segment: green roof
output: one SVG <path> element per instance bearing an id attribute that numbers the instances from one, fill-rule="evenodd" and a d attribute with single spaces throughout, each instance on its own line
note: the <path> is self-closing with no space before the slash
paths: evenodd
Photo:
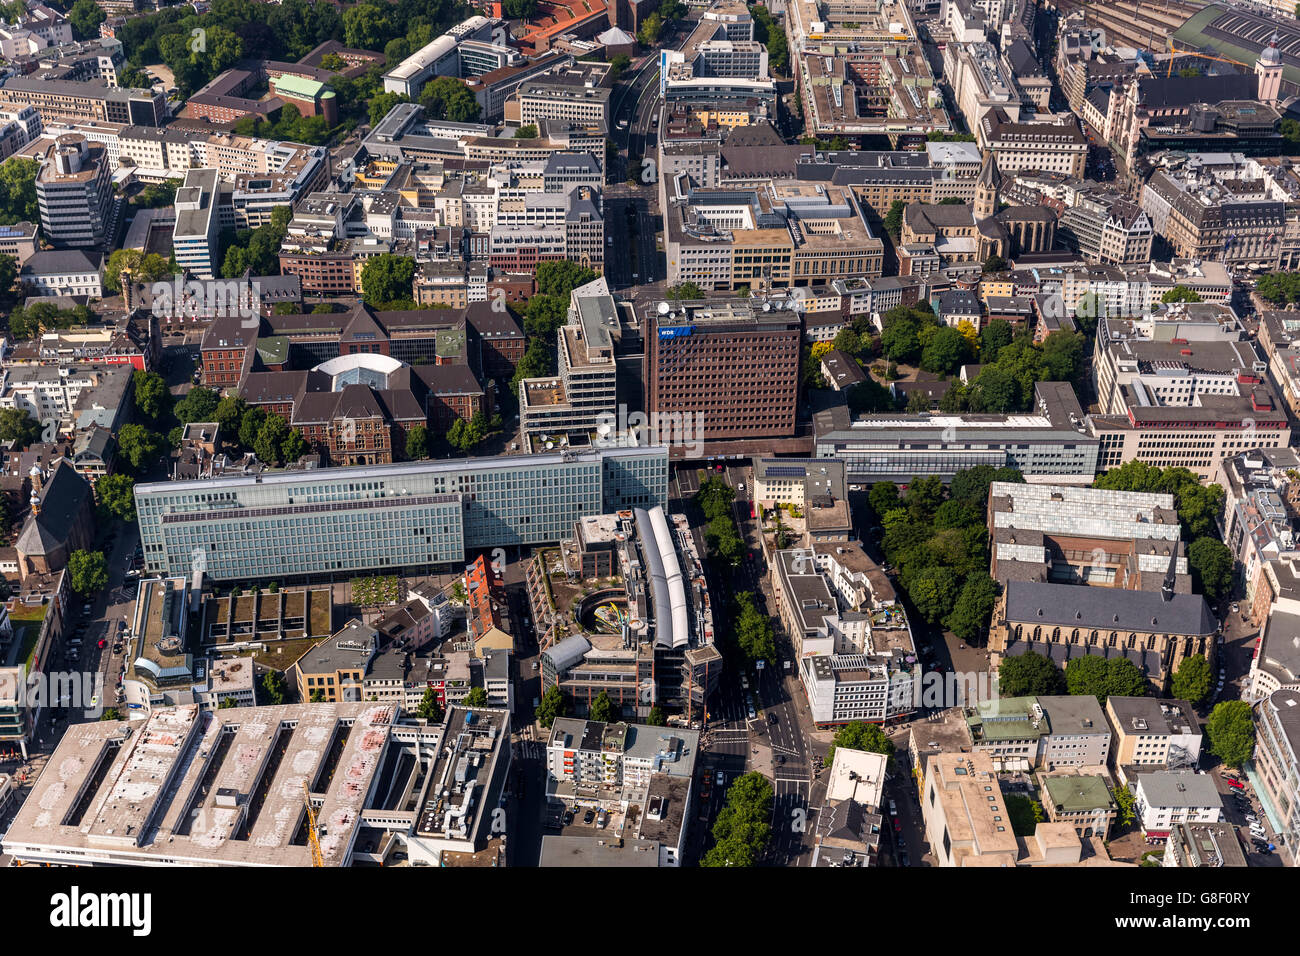
<path id="1" fill-rule="evenodd" d="M 273 80 L 273 86 L 274 92 L 304 99 L 315 99 L 319 97 L 324 97 L 327 88 L 325 84 L 314 80 L 289 75 L 285 75 Z"/>
<path id="2" fill-rule="evenodd" d="M 436 355 L 441 358 L 447 358 L 461 355 L 465 348 L 465 333 L 458 329 L 443 329 L 436 332 Z"/>
<path id="3" fill-rule="evenodd" d="M 968 709 L 966 719 L 975 743 L 1006 740 L 1039 738 L 1049 732 L 1049 726 L 1045 714 L 1036 728 L 1031 720 L 1033 708 L 1037 701 L 1034 696 L 981 701 L 973 708 Z"/>
<path id="4" fill-rule="evenodd" d="M 271 337 L 261 337 L 256 340 L 256 350 L 263 363 L 269 365 L 282 364 L 287 360 L 289 349 L 289 338 L 282 336 L 273 336 Z"/>
<path id="5" fill-rule="evenodd" d="M 1101 809 L 1114 809 L 1115 805 L 1105 779 L 1098 775 L 1072 775 L 1068 776 L 1046 776 L 1044 783 L 1053 803 L 1059 811 L 1067 813 L 1085 812 Z"/>

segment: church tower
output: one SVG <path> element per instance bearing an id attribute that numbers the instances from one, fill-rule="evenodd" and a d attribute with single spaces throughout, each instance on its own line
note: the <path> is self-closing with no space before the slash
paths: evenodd
<path id="1" fill-rule="evenodd" d="M 1260 101 L 1270 104 L 1276 104 L 1279 99 L 1283 67 L 1278 46 L 1279 35 L 1275 32 L 1267 45 L 1261 53 L 1255 65 L 1255 73 L 1258 79 L 1258 88 L 1257 97 Z"/>
<path id="2" fill-rule="evenodd" d="M 991 217 L 996 213 L 1000 186 L 1000 176 L 993 153 L 989 152 L 985 158 L 976 184 L 973 211 L 975 221 Z"/>

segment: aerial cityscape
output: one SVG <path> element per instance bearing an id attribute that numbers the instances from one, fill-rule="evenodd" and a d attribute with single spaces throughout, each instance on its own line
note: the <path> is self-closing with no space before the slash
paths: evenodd
<path id="1" fill-rule="evenodd" d="M 1162 869 L 1296 867 L 1300 843 L 1300 5 L 1291 0 L 196 0 L 5 0 L 0 23 L 0 869 L 52 874 L 65 867 L 541 868 L 857 868 Z M 150 928 L 65 882 L 50 925 Z M 1218 892 L 1204 927 L 1249 927 L 1236 893 Z M 1134 895 L 1134 913 L 1192 901 Z M 1113 892 L 1151 886 L 1078 875 Z"/>

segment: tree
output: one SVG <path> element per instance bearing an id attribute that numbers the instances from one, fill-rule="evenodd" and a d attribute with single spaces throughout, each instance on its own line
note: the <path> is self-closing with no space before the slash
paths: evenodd
<path id="1" fill-rule="evenodd" d="M 951 613 L 946 620 L 946 626 L 963 642 L 972 643 L 989 624 L 998 594 L 998 584 L 986 573 L 969 576 L 965 582 Z M 952 501 L 941 507 L 940 512 Z"/>
<path id="2" fill-rule="evenodd" d="M 1126 697 L 1145 696 L 1147 691 L 1147 682 L 1143 670 L 1126 657 L 1115 657 L 1106 661 L 1106 670 L 1105 697 L 1116 696 Z M 1099 696 L 1099 703 L 1104 699 Z"/>
<path id="3" fill-rule="evenodd" d="M 1188 701 L 1193 704 L 1198 704 L 1204 700 L 1210 691 L 1211 683 L 1211 669 L 1205 655 L 1197 654 L 1183 659 L 1175 671 L 1172 679 L 1171 690 L 1174 698 Z"/>
<path id="4" fill-rule="evenodd" d="M 14 256 L 6 254 L 0 254 L 0 301 L 8 303 L 19 273 L 17 261 Z"/>
<path id="5" fill-rule="evenodd" d="M 312 450 L 299 428 L 292 428 L 284 439 L 281 446 L 281 458 L 285 463 L 294 463 Z"/>
<path id="6" fill-rule="evenodd" d="M 104 268 L 102 281 L 106 292 L 121 293 L 121 274 L 127 271 L 135 282 L 148 285 L 171 277 L 172 273 L 169 261 L 162 256 L 154 253 L 147 254 L 135 249 L 117 249 L 111 253 Z"/>
<path id="7" fill-rule="evenodd" d="M 1001 697 L 1049 696 L 1061 693 L 1065 686 L 1065 677 L 1059 669 L 1049 658 L 1033 652 L 1027 652 L 1019 656 L 1004 657 L 999 665 L 998 676 L 998 690 Z"/>
<path id="8" fill-rule="evenodd" d="M 948 568 L 936 566 L 926 568 L 912 578 L 908 590 L 909 595 L 918 612 L 930 623 L 937 623 L 951 612 L 957 600 L 959 584 Z"/>
<path id="9" fill-rule="evenodd" d="M 1003 319 L 993 319 L 985 326 L 980 335 L 980 358 L 982 362 L 989 363 L 996 362 L 1001 349 L 1010 344 L 1013 337 L 1013 332 L 1010 323 Z"/>
<path id="10" fill-rule="evenodd" d="M 238 439 L 241 446 L 247 449 L 254 450 L 257 438 L 266 419 L 267 415 L 264 409 L 254 406 L 246 409 L 240 422 L 238 430 Z"/>
<path id="11" fill-rule="evenodd" d="M 202 386 L 196 386 L 187 392 L 185 396 L 176 402 L 173 408 L 173 413 L 180 422 L 184 424 L 195 422 L 211 422 L 221 399 L 217 392 Z"/>
<path id="12" fill-rule="evenodd" d="M 905 204 L 902 200 L 894 200 L 890 205 L 882 221 L 885 230 L 897 241 L 900 237 Z"/>
<path id="13" fill-rule="evenodd" d="M 711 520 L 721 516 L 730 516 L 732 503 L 735 497 L 735 491 L 722 479 L 712 475 L 700 482 L 694 501 L 700 507 L 706 518 Z"/>
<path id="14" fill-rule="evenodd" d="M 837 747 L 843 747 L 851 750 L 882 754 L 892 758 L 896 748 L 892 741 L 877 724 L 855 721 L 844 726 L 837 731 L 825 758 L 825 765 L 831 765 Z"/>
<path id="15" fill-rule="evenodd" d="M 637 38 L 640 44 L 645 47 L 653 47 L 658 43 L 663 29 L 663 21 L 658 12 L 652 12 L 642 23 L 637 32 Z"/>
<path id="16" fill-rule="evenodd" d="M 1124 826 L 1131 825 L 1136 819 L 1136 802 L 1132 791 L 1126 786 L 1118 786 L 1111 790 L 1111 795 L 1116 804 L 1118 813 L 1117 817 L 1119 825 Z"/>
<path id="17" fill-rule="evenodd" d="M 280 415 L 270 414 L 265 419 L 259 429 L 253 444 L 253 449 L 259 460 L 268 464 L 280 464 L 283 460 L 283 452 L 284 444 L 290 433 L 289 425 Z"/>
<path id="18" fill-rule="evenodd" d="M 411 102 L 409 97 L 404 94 L 385 92 L 375 96 L 369 101 L 368 118 L 372 127 L 377 126 L 388 113 L 399 104 Z"/>
<path id="19" fill-rule="evenodd" d="M 325 692 L 322 690 L 317 689 L 310 692 L 309 702 L 313 704 L 326 702 Z"/>
<path id="20" fill-rule="evenodd" d="M 506 16 L 513 19 L 530 19 L 536 15 L 539 0 L 504 0 L 503 9 Z"/>
<path id="21" fill-rule="evenodd" d="M 232 696 L 226 696 L 219 701 L 218 709 L 232 709 L 238 707 L 238 702 L 236 698 Z"/>
<path id="22" fill-rule="evenodd" d="M 438 700 L 436 691 L 432 688 L 427 688 L 416 711 L 416 716 L 430 723 L 441 723 L 444 716 L 444 711 Z"/>
<path id="23" fill-rule="evenodd" d="M 646 723 L 653 726 L 666 726 L 666 718 L 663 708 L 658 705 L 652 706 L 646 719 Z"/>
<path id="24" fill-rule="evenodd" d="M 29 415 L 25 409 L 16 407 L 0 409 L 0 440 L 12 441 L 21 448 L 25 448 L 41 439 L 41 428 L 39 423 Z"/>
<path id="25" fill-rule="evenodd" d="M 1188 550 L 1188 563 L 1192 572 L 1194 589 L 1215 601 L 1230 594 L 1234 567 L 1234 558 L 1230 549 L 1220 541 L 1212 537 L 1204 536 L 1193 541 Z"/>
<path id="26" fill-rule="evenodd" d="M 103 512 L 127 523 L 136 521 L 136 513 L 133 490 L 135 481 L 126 474 L 117 473 L 99 477 L 94 489 L 100 507 Z"/>
<path id="27" fill-rule="evenodd" d="M 398 300 L 409 300 L 412 296 L 412 282 L 416 268 L 415 260 L 409 257 L 384 253 L 367 259 L 362 268 L 363 297 L 366 303 L 373 306 Z"/>
<path id="28" fill-rule="evenodd" d="M 425 108 L 431 119 L 441 119 L 456 122 L 474 122 L 479 118 L 480 107 L 474 96 L 461 80 L 448 76 L 440 76 L 425 85 L 421 92 L 419 101 Z"/>
<path id="29" fill-rule="evenodd" d="M 68 19 L 73 29 L 81 39 L 92 39 L 99 35 L 98 27 L 106 18 L 106 14 L 91 0 L 78 0 L 72 6 L 68 14 Z"/>
<path id="30" fill-rule="evenodd" d="M 218 424 L 220 431 L 225 433 L 227 440 L 233 441 L 237 439 L 237 435 L 244 415 L 249 408 L 239 396 L 227 396 L 220 399 L 214 413 L 214 419 Z"/>
<path id="31" fill-rule="evenodd" d="M 1092 695 L 1102 704 L 1108 696 L 1145 696 L 1145 678 L 1139 668 L 1126 658 L 1118 657 L 1109 660 L 1095 655 L 1086 655 L 1069 660 L 1065 670 L 1067 693 L 1077 696 Z"/>
<path id="32" fill-rule="evenodd" d="M 552 726 L 555 718 L 565 716 L 567 709 L 567 704 L 558 686 L 551 686 L 543 695 L 536 713 L 536 717 L 540 725 L 547 728 Z"/>
<path id="33" fill-rule="evenodd" d="M 129 423 L 121 428 L 118 435 L 118 450 L 137 474 L 144 472 L 149 466 L 163 455 L 167 445 L 165 437 L 136 423 Z"/>
<path id="34" fill-rule="evenodd" d="M 1195 291 L 1185 286 L 1179 285 L 1175 285 L 1164 293 L 1161 298 L 1161 303 L 1197 303 L 1202 301 L 1202 297 Z"/>
<path id="35" fill-rule="evenodd" d="M 757 865 L 771 837 L 771 818 L 774 796 L 772 784 L 760 773 L 753 771 L 738 777 L 728 789 L 726 804 L 719 813 L 712 831 L 716 843 L 701 861 L 701 866 L 710 867 L 743 866 L 748 867 Z"/>
<path id="36" fill-rule="evenodd" d="M 740 538 L 733 519 L 728 515 L 720 515 L 708 522 L 705 528 L 705 541 L 712 555 L 735 566 L 739 564 L 744 552 L 744 541 Z"/>
<path id="37" fill-rule="evenodd" d="M 171 408 L 171 396 L 164 378 L 156 373 L 138 370 L 133 373 L 133 380 L 135 395 L 135 406 L 138 412 L 151 422 L 156 424 Z"/>
<path id="38" fill-rule="evenodd" d="M 427 428 L 422 425 L 415 425 L 407 433 L 405 445 L 405 455 L 407 459 L 412 461 L 428 459 L 430 455 L 430 442 Z"/>
<path id="39" fill-rule="evenodd" d="M 921 365 L 924 370 L 943 375 L 951 374 L 969 359 L 969 345 L 966 339 L 957 328 L 945 327 L 938 330 L 923 351 Z"/>
<path id="40" fill-rule="evenodd" d="M 118 721 L 123 719 L 119 710 L 115 708 L 107 708 L 101 714 L 100 721 Z"/>
<path id="41" fill-rule="evenodd" d="M 613 722 L 616 718 L 615 707 L 607 691 L 602 690 L 591 703 L 589 710 L 589 719 L 596 722 L 606 723 Z"/>
<path id="42" fill-rule="evenodd" d="M 89 596 L 103 590 L 108 585 L 108 571 L 107 560 L 102 552 L 80 549 L 73 552 L 68 561 L 71 585 L 74 591 L 84 597 Z"/>
<path id="43" fill-rule="evenodd" d="M 270 705 L 279 705 L 285 703 L 286 682 L 282 672 L 275 670 L 268 670 L 264 675 L 261 683 L 263 703 Z"/>
<path id="44" fill-rule="evenodd" d="M 11 225 L 21 221 L 39 222 L 40 216 L 35 183 L 40 164 L 36 161 L 20 157 L 11 157 L 0 165 L 0 225 Z"/>
<path id="45" fill-rule="evenodd" d="M 1210 746 L 1210 751 L 1221 759 L 1226 766 L 1239 767 L 1253 756 L 1255 733 L 1250 705 L 1243 700 L 1222 701 L 1213 709 L 1206 724 L 1206 731 Z"/>
<path id="46" fill-rule="evenodd" d="M 704 298 L 704 294 L 698 285 L 692 282 L 685 282 L 673 286 L 667 289 L 665 294 L 667 298 L 674 300 L 698 300 Z"/>
<path id="47" fill-rule="evenodd" d="M 631 58 L 626 54 L 617 54 L 609 60 L 610 70 L 610 74 L 613 81 L 617 81 L 631 66 Z"/>
<path id="48" fill-rule="evenodd" d="M 462 702 L 463 706 L 470 707 L 479 707 L 486 706 L 489 701 L 486 689 L 480 686 L 472 688 L 465 697 Z"/>
<path id="49" fill-rule="evenodd" d="M 996 254 L 988 256 L 983 265 L 983 273 L 987 274 L 1004 271 L 1007 267 L 1006 259 Z"/>
<path id="50" fill-rule="evenodd" d="M 868 495 L 868 501 L 874 514 L 880 520 L 891 511 L 901 507 L 901 501 L 898 488 L 894 482 L 882 481 L 872 485 Z"/>
<path id="51" fill-rule="evenodd" d="M 527 124 L 519 127 L 514 134 L 514 139 L 534 139 L 538 137 L 538 129 L 536 125 L 532 124 Z"/>
<path id="52" fill-rule="evenodd" d="M 739 592 L 736 596 L 737 612 L 734 616 L 734 626 L 737 645 L 744 655 L 747 665 L 753 667 L 759 660 L 772 661 L 776 656 L 776 651 L 771 618 L 759 611 L 752 592 Z"/>

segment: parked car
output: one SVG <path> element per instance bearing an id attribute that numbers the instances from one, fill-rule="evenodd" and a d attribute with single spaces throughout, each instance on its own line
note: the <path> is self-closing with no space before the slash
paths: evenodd
<path id="1" fill-rule="evenodd" d="M 596 814 L 595 810 L 589 809 L 584 813 L 583 820 L 584 824 L 590 825 L 595 820 Z"/>
<path id="2" fill-rule="evenodd" d="M 1228 786 L 1239 791 L 1244 791 L 1246 788 L 1241 782 L 1235 779 L 1229 779 L 1227 782 Z"/>
<path id="3" fill-rule="evenodd" d="M 725 775 L 723 771 L 719 770 L 716 774 L 716 783 L 719 787 L 725 785 Z"/>
<path id="4" fill-rule="evenodd" d="M 905 851 L 900 851 L 899 860 L 900 866 L 905 867 L 910 866 L 910 859 L 908 853 Z"/>

